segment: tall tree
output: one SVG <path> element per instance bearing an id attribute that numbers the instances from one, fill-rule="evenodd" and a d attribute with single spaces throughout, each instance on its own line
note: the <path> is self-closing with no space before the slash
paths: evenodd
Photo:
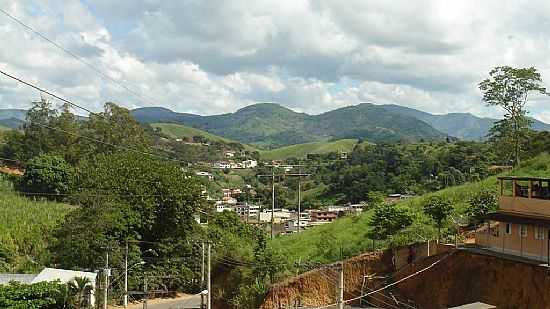
<path id="1" fill-rule="evenodd" d="M 54 145 L 56 146 L 55 152 L 63 155 L 66 160 L 71 163 L 76 163 L 79 161 L 80 153 L 80 125 L 75 115 L 70 111 L 70 107 L 68 104 L 64 104 L 61 109 L 61 113 L 51 121 L 51 126 L 56 129 L 51 131 Z"/>
<path id="2" fill-rule="evenodd" d="M 528 126 L 528 121 L 526 121 L 526 106 L 529 94 L 534 93 L 547 94 L 546 89 L 543 85 L 540 73 L 534 67 L 526 68 L 515 68 L 508 66 L 500 66 L 491 70 L 488 78 L 479 83 L 479 87 L 483 94 L 483 100 L 487 105 L 501 107 L 505 112 L 505 118 L 510 121 L 514 153 L 514 163 L 517 167 L 520 162 L 520 157 L 522 136 L 521 132 Z"/>
<path id="3" fill-rule="evenodd" d="M 54 150 L 53 144 L 54 144 L 51 124 L 58 115 L 57 111 L 53 107 L 51 102 L 42 97 L 40 101 L 34 101 L 31 109 L 27 112 L 26 121 L 23 126 L 24 135 L 23 142 L 24 159 L 29 159 L 35 156 Z"/>
<path id="4" fill-rule="evenodd" d="M 438 240 L 440 239 L 441 233 L 441 229 L 450 214 L 452 210 L 452 206 L 451 202 L 447 199 L 442 197 L 437 196 L 433 196 L 424 202 L 423 209 L 426 214 L 434 221 L 438 229 Z"/>
<path id="5" fill-rule="evenodd" d="M 103 113 L 89 115 L 91 116 L 86 125 L 87 134 L 95 139 L 102 141 L 103 143 L 89 142 L 89 151 L 93 153 L 109 153 L 116 152 L 121 147 L 143 151 L 147 149 L 150 144 L 150 141 L 144 130 L 136 120 L 131 115 L 128 109 L 119 106 L 113 103 L 109 102 L 105 104 Z"/>

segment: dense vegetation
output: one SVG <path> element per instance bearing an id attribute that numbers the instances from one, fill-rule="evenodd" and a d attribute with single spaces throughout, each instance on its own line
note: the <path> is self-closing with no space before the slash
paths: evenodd
<path id="1" fill-rule="evenodd" d="M 388 241 L 377 240 L 373 242 L 371 235 L 374 209 L 370 209 L 360 215 L 338 219 L 334 223 L 317 227 L 298 234 L 289 235 L 275 239 L 272 243 L 275 253 L 287 257 L 285 261 L 287 269 L 294 269 L 299 265 L 301 270 L 307 269 L 305 261 L 313 265 L 329 263 L 339 260 L 341 251 L 344 257 L 353 256 L 372 249 L 374 244 L 375 248 L 389 245 Z M 403 244 L 422 239 L 437 239 L 437 228 L 428 215 L 424 213 L 424 206 L 432 197 L 439 197 L 448 200 L 452 206 L 452 211 L 444 222 L 442 229 L 442 238 L 455 233 L 458 224 L 467 224 L 474 213 L 479 214 L 479 211 L 472 211 L 472 204 L 476 205 L 479 198 L 486 198 L 495 208 L 494 193 L 497 187 L 496 177 L 492 176 L 480 181 L 470 182 L 457 186 L 451 187 L 398 202 L 396 207 L 407 211 L 413 220 L 410 225 L 394 234 L 391 238 L 391 244 Z M 513 175 L 546 176 L 550 173 L 550 155 L 542 154 L 523 163 L 522 167 L 514 171 Z M 491 210 L 486 208 L 485 212 Z"/>
<path id="2" fill-rule="evenodd" d="M 3 224 L 0 224 L 0 271 L 19 272 L 35 271 L 42 265 L 46 264 L 50 257 L 48 247 L 53 242 L 52 232 L 62 221 L 65 216 L 74 208 L 68 205 L 49 201 L 39 198 L 25 198 L 14 192 L 11 184 L 6 180 L 0 178 L 0 220 Z"/>

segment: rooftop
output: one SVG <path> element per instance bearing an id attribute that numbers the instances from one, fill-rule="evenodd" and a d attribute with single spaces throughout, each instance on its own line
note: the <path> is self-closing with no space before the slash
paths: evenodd
<path id="1" fill-rule="evenodd" d="M 482 217 L 484 219 L 505 222 L 518 224 L 539 225 L 546 225 L 550 224 L 550 216 L 537 215 L 531 214 L 522 213 L 514 211 L 507 211 L 499 210 L 499 211 L 488 214 Z"/>
<path id="2" fill-rule="evenodd" d="M 545 177 L 525 176 L 500 176 L 496 178 L 500 180 L 509 180 L 528 181 L 550 181 L 550 179 L 549 177 Z"/>

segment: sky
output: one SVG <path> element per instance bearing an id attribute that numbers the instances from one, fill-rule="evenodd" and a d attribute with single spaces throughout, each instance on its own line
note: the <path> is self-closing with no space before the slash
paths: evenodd
<path id="1" fill-rule="evenodd" d="M 111 101 L 128 108 L 162 106 L 177 111 L 207 115 L 231 112 L 256 102 L 275 102 L 297 111 L 315 114 L 363 102 L 403 105 L 432 113 L 467 112 L 486 117 L 498 117 L 503 113 L 497 108 L 484 106 L 477 85 L 494 66 L 537 67 L 546 85 L 550 86 L 550 2 L 542 0 L 516 1 L 490 0 L 434 1 L 309 0 L 165 0 L 102 0 L 60 1 L 0 0 L 0 7 L 91 65 L 93 70 L 0 13 L 0 69 L 29 81 L 95 111 L 100 111 L 104 102 Z M 28 108 L 41 94 L 0 75 L 0 108 Z M 529 103 L 530 116 L 550 123 L 550 97 L 532 96 Z"/>

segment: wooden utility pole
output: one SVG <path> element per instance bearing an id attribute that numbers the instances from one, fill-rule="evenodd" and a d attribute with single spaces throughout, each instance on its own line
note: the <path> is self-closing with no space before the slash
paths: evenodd
<path id="1" fill-rule="evenodd" d="M 208 269 L 207 276 L 207 292 L 208 290 L 207 299 L 207 309 L 212 309 L 211 302 L 212 295 L 211 282 L 211 244 L 212 243 L 208 242 L 207 251 L 208 255 L 207 268 Z"/>

